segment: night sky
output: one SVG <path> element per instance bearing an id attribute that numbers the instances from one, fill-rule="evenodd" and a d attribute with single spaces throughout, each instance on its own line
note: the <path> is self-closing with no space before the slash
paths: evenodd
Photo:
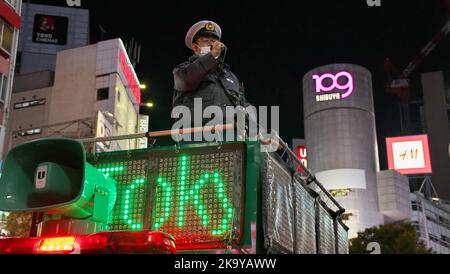
<path id="1" fill-rule="evenodd" d="M 435 35 L 445 23 L 449 10 L 442 0 L 382 0 L 382 7 L 368 7 L 365 0 L 269 1 L 265 4 L 261 1 L 164 1 L 160 0 L 144 1 L 133 0 L 121 1 L 104 1 L 82 0 L 83 6 L 91 10 L 91 43 L 97 42 L 100 38 L 99 23 L 106 30 L 105 39 L 121 37 L 126 43 L 133 37 L 142 43 L 143 49 L 141 64 L 137 66 L 136 70 L 141 81 L 150 87 L 143 95 L 144 101 L 155 101 L 155 109 L 143 110 L 143 114 L 150 114 L 150 130 L 171 129 L 170 113 L 173 88 L 172 69 L 191 55 L 191 51 L 184 46 L 184 38 L 187 30 L 197 21 L 206 19 L 216 21 L 223 30 L 222 40 L 228 47 L 227 61 L 231 66 L 232 71 L 245 83 L 247 99 L 255 105 L 280 105 L 281 119 L 280 136 L 289 143 L 292 138 L 304 138 L 302 95 L 302 78 L 306 72 L 319 66 L 334 63 L 354 63 L 368 68 L 373 74 L 375 104 L 381 167 L 386 168 L 384 137 L 401 135 L 397 96 L 384 93 L 385 74 L 383 64 L 385 57 L 390 57 L 401 71 Z M 446 38 L 424 62 L 413 75 L 412 79 L 419 79 L 419 73 L 440 70 L 448 70 L 450 66 L 450 37 Z M 34 1 L 66 4 L 66 0 Z"/>

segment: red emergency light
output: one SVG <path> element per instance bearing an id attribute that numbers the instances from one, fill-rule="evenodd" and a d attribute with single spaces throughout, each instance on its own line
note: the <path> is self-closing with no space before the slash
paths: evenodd
<path id="1" fill-rule="evenodd" d="M 0 239 L 0 254 L 106 254 L 110 253 L 117 254 L 132 253 L 161 254 L 175 254 L 176 250 L 173 236 L 164 233 L 147 231 L 119 231 L 115 232 L 103 232 L 91 235 L 56 237 L 34 238 L 10 238 Z"/>

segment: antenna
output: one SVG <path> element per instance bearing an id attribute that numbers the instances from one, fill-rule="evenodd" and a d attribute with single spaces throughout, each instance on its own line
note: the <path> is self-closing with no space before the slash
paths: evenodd
<path id="1" fill-rule="evenodd" d="M 104 34 L 108 33 L 107 32 L 99 23 L 98 26 L 101 32 L 101 37 L 100 41 L 103 41 L 104 39 Z"/>
<path id="2" fill-rule="evenodd" d="M 143 45 L 139 44 L 138 52 L 137 57 L 137 64 L 139 64 L 141 59 L 141 46 Z"/>
<path id="3" fill-rule="evenodd" d="M 128 43 L 127 41 L 126 45 L 126 49 L 130 59 L 131 64 L 135 67 L 139 64 L 140 64 L 142 47 L 141 43 L 138 41 L 133 37 L 132 37 L 130 42 Z"/>

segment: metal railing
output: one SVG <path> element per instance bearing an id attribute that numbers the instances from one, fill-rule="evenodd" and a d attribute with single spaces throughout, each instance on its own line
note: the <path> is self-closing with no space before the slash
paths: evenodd
<path id="1" fill-rule="evenodd" d="M 210 132 L 216 133 L 234 129 L 236 127 L 232 124 L 220 124 L 220 125 L 201 127 L 185 129 L 169 130 L 150 132 L 125 135 L 82 139 L 78 140 L 84 144 L 88 144 L 100 142 L 106 142 L 134 139 L 145 138 L 155 138 L 171 136 L 178 136 L 186 134 L 190 134 Z M 307 167 L 306 167 L 292 150 L 287 143 L 282 140 L 279 136 L 273 137 L 265 138 L 260 134 L 257 140 L 264 145 L 274 145 L 278 147 L 278 150 L 284 150 L 283 153 L 287 153 L 288 157 L 294 161 L 299 166 L 303 169 L 306 176 L 305 180 L 308 185 L 315 184 L 338 209 L 337 213 L 338 217 L 344 214 L 345 210 L 317 179 Z"/>

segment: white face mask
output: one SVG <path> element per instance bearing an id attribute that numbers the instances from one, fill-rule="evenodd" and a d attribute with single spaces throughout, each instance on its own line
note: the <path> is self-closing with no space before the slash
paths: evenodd
<path id="1" fill-rule="evenodd" d="M 204 56 L 211 52 L 211 47 L 201 47 L 200 50 L 199 56 L 200 54 L 200 56 Z"/>

